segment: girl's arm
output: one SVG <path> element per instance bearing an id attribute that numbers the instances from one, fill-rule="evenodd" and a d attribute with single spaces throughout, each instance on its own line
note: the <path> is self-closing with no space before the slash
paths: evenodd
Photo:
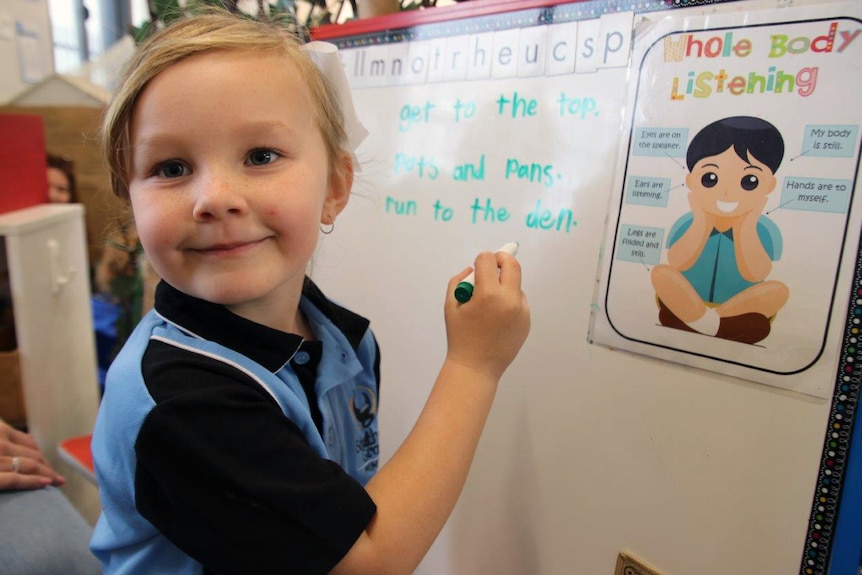
<path id="1" fill-rule="evenodd" d="M 529 307 L 521 288 L 521 271 L 518 262 L 506 253 L 482 253 L 476 260 L 476 282 L 474 295 L 468 303 L 460 304 L 453 297 L 454 289 L 470 270 L 464 271 L 449 282 L 445 306 L 448 346 L 447 356 L 419 419 L 402 445 L 365 487 L 378 507 L 375 517 L 348 553 L 331 572 L 336 575 L 355 574 L 409 574 L 415 570 L 446 522 L 462 490 L 501 376 L 517 354 L 526 338 L 530 325 Z"/>

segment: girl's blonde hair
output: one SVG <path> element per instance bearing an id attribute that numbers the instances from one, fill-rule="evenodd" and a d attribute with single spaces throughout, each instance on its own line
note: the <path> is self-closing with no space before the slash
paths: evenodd
<path id="1" fill-rule="evenodd" d="M 281 25 L 256 21 L 219 11 L 181 18 L 151 36 L 140 45 L 122 73 L 111 101 L 105 113 L 102 125 L 102 153 L 110 172 L 112 193 L 127 200 L 131 151 L 129 135 L 133 109 L 139 95 L 149 82 L 160 73 L 179 61 L 194 55 L 217 50 L 237 50 L 285 56 L 285 60 L 293 63 L 310 92 L 314 119 L 323 137 L 331 169 L 343 169 L 345 160 L 350 155 L 345 151 L 346 136 L 341 105 L 332 87 L 308 56 L 302 53 L 299 40 Z"/>

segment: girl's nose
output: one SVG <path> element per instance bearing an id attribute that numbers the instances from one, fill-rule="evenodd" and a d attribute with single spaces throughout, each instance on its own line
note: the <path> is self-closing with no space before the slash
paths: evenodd
<path id="1" fill-rule="evenodd" d="M 225 171 L 210 171 L 198 179 L 193 214 L 194 218 L 199 221 L 217 220 L 233 215 L 241 215 L 247 210 L 247 203 L 240 184 L 233 179 L 230 174 Z"/>

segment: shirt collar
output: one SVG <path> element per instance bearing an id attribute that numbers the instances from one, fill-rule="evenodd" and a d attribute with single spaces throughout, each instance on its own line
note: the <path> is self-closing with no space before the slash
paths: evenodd
<path id="1" fill-rule="evenodd" d="M 303 341 L 301 336 L 276 330 L 236 315 L 223 306 L 190 296 L 176 289 L 162 279 L 156 289 L 154 306 L 157 313 L 180 329 L 196 337 L 214 342 L 234 350 L 244 355 L 273 372 L 278 371 L 298 350 Z M 345 336 L 353 348 L 357 348 L 369 325 L 367 320 L 331 302 L 310 279 L 306 278 L 303 289 L 303 297 L 322 312 Z"/>

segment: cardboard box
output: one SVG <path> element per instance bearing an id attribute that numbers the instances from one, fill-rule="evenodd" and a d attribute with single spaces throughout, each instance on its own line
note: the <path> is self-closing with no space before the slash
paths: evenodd
<path id="1" fill-rule="evenodd" d="M 21 377 L 19 350 L 0 352 L 0 418 L 14 427 L 22 428 L 26 426 L 26 416 Z"/>

